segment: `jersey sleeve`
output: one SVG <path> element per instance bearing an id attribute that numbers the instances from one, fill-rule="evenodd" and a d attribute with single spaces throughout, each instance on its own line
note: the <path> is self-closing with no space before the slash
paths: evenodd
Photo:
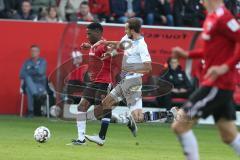
<path id="1" fill-rule="evenodd" d="M 220 33 L 221 33 L 227 38 L 231 41 L 235 42 L 237 47 L 236 46 L 235 52 L 233 56 L 230 56 L 228 60 L 226 60 L 225 64 L 229 66 L 229 68 L 233 68 L 237 63 L 240 59 L 240 46 L 239 48 L 240 42 L 240 26 L 238 22 L 233 17 L 233 16 L 228 15 L 230 16 L 223 16 L 223 17 L 219 23 L 220 23 L 219 28 Z"/>
<path id="2" fill-rule="evenodd" d="M 98 57 L 102 57 L 105 52 L 107 51 L 107 47 L 104 45 L 100 45 L 96 47 L 94 51 L 96 56 Z"/>
<path id="3" fill-rule="evenodd" d="M 145 43 L 139 46 L 139 51 L 142 63 L 143 62 L 151 62 L 151 58 L 146 44 Z"/>
<path id="4" fill-rule="evenodd" d="M 203 58 L 204 56 L 204 54 L 203 49 L 194 49 L 196 50 L 189 51 L 188 54 L 188 58 L 196 59 L 199 58 Z"/>

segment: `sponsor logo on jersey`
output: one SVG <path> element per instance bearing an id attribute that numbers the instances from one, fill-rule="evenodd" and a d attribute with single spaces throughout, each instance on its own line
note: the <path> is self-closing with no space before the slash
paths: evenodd
<path id="1" fill-rule="evenodd" d="M 238 23 L 235 19 L 230 19 L 232 20 L 228 21 L 227 25 L 231 31 L 235 32 L 239 30 L 240 28 L 240 27 Z"/>

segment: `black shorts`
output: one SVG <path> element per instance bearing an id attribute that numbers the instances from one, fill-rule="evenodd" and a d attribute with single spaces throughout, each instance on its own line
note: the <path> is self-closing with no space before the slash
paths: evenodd
<path id="1" fill-rule="evenodd" d="M 215 87 L 201 87 L 192 94 L 189 99 L 184 105 L 183 108 L 187 115 L 191 117 L 191 118 L 195 117 L 200 118 L 206 118 L 210 115 L 214 115 L 213 116 L 216 123 L 220 118 L 224 118 L 228 120 L 236 120 L 236 114 L 232 99 L 233 95 L 233 92 L 229 90 L 225 90 L 219 89 Z"/>
<path id="2" fill-rule="evenodd" d="M 107 83 L 90 82 L 85 86 L 87 87 L 83 90 L 83 94 L 82 97 L 86 99 L 90 104 L 91 105 L 99 105 L 103 99 L 108 93 L 108 88 L 109 84 Z"/>

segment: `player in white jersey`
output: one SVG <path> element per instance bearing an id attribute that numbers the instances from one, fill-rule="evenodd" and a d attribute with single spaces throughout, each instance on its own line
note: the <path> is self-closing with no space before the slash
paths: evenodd
<path id="1" fill-rule="evenodd" d="M 129 108 L 131 113 L 128 117 L 129 121 L 128 126 L 134 136 L 136 136 L 137 128 L 135 122 L 143 122 L 144 118 L 142 107 L 142 94 L 141 90 L 142 86 L 142 78 L 143 74 L 149 73 L 152 69 L 151 64 L 151 58 L 146 44 L 141 34 L 141 23 L 137 18 L 132 18 L 127 21 L 125 28 L 126 35 L 122 39 L 120 42 L 100 42 L 108 45 L 113 44 L 118 47 L 124 44 L 124 42 L 129 42 L 129 47 L 125 48 L 122 63 L 122 71 L 121 76 L 122 78 L 118 85 L 110 92 L 102 102 L 103 110 L 107 110 L 110 112 L 115 104 L 125 99 Z M 86 135 L 86 138 L 91 141 L 98 144 L 102 144 L 106 141 L 101 140 L 100 136 L 90 136 Z M 105 55 L 106 57 L 116 55 L 112 52 Z"/>

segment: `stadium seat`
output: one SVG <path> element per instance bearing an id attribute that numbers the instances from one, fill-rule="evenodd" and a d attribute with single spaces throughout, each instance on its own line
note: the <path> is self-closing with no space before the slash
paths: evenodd
<path id="1" fill-rule="evenodd" d="M 22 86 L 23 83 L 21 81 L 20 88 L 21 100 L 20 113 L 20 117 L 24 116 L 23 115 L 24 101 L 25 96 L 25 92 Z M 44 93 L 45 99 L 46 112 L 47 118 L 50 118 L 50 111 L 49 100 L 49 96 L 47 92 Z"/>

